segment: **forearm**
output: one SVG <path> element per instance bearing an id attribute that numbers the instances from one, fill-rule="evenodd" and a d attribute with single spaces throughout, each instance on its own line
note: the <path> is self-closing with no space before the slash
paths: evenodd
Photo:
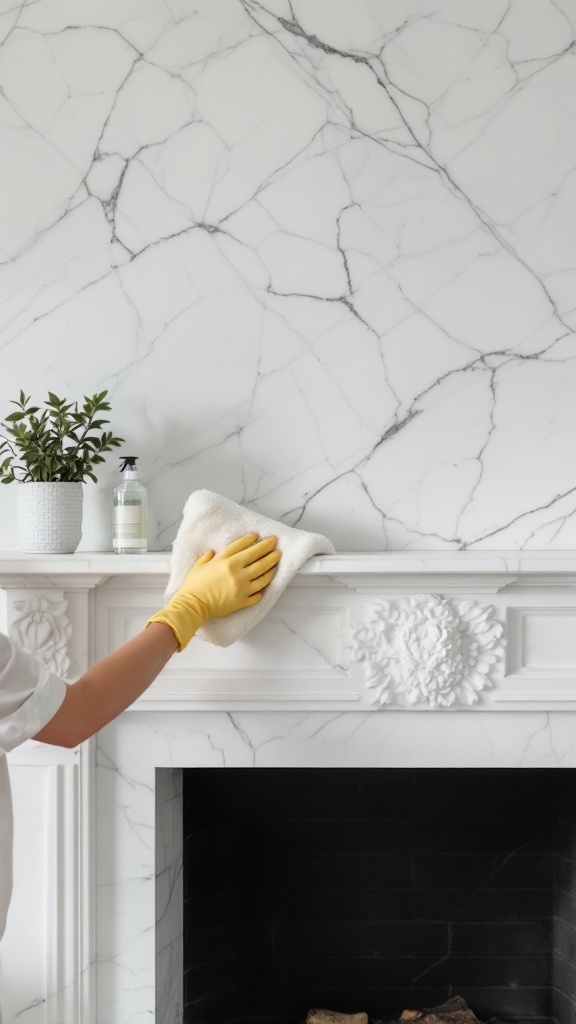
<path id="1" fill-rule="evenodd" d="M 280 555 L 273 536 L 257 542 L 258 534 L 247 534 L 233 542 L 217 555 L 210 549 L 194 564 L 176 593 L 161 610 L 150 618 L 145 630 L 117 651 L 90 668 L 77 682 L 69 686 L 60 709 L 51 720 L 34 738 L 42 742 L 60 746 L 73 747 L 97 732 L 133 703 L 150 685 L 176 650 L 182 650 L 207 618 L 226 615 L 252 606 L 261 599 L 263 590 L 273 578 Z"/>
<path id="2" fill-rule="evenodd" d="M 151 684 L 177 649 L 177 642 L 171 627 L 154 621 L 142 632 L 119 649 L 90 668 L 79 680 L 68 686 L 64 701 L 55 716 L 34 738 L 39 741 L 53 745 L 73 747 L 97 732 L 133 703 Z"/>

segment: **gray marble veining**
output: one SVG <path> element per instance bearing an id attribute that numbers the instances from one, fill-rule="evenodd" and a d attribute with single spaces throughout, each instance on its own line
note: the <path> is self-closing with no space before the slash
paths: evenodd
<path id="1" fill-rule="evenodd" d="M 0 193 L 3 209 L 0 249 L 0 415 L 21 387 L 40 398 L 47 388 L 73 396 L 109 387 L 115 428 L 141 456 L 142 476 L 149 486 L 151 547 L 168 548 L 189 491 L 206 486 L 293 525 L 326 532 L 340 549 L 576 547 L 576 484 L 572 468 L 576 418 L 576 118 L 575 7 L 569 0 L 266 0 L 89 0 L 10 1 L 0 5 Z M 113 458 L 97 484 L 86 487 L 84 549 L 109 548 Z M 0 493 L 0 547 L 14 547 L 14 486 Z"/>

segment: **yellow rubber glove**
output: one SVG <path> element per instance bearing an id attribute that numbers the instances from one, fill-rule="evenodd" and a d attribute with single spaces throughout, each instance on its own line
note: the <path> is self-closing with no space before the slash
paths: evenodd
<path id="1" fill-rule="evenodd" d="M 216 555 L 213 550 L 207 552 L 195 563 L 176 593 L 163 608 L 148 620 L 147 626 L 152 622 L 161 622 L 171 627 L 178 642 L 178 650 L 182 652 L 203 622 L 213 617 L 222 617 L 238 610 L 252 606 L 261 600 L 263 591 L 273 578 L 281 553 L 276 548 L 277 537 L 269 537 L 258 542 L 258 533 L 242 536 Z"/>

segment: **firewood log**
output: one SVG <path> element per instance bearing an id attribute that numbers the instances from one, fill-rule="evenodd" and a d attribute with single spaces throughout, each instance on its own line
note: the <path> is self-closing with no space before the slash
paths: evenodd
<path id="1" fill-rule="evenodd" d="M 364 1012 L 349 1014 L 323 1009 L 313 1009 L 308 1012 L 306 1020 L 306 1024 L 368 1024 L 368 1015 Z"/>

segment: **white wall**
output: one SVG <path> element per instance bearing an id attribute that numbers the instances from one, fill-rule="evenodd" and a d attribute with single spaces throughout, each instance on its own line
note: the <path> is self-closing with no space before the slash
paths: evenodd
<path id="1" fill-rule="evenodd" d="M 573 49 L 576 9 L 571 0 L 116 0 L 42 0 L 0 4 L 0 153 L 0 415 L 20 388 L 40 399 L 49 388 L 70 397 L 110 388 L 114 429 L 128 439 L 125 451 L 138 453 L 151 504 L 150 547 L 168 548 L 188 492 L 207 486 L 284 521 L 328 533 L 339 548 L 576 547 L 576 60 Z M 109 513 L 116 461 L 111 455 L 97 485 L 86 487 L 84 549 L 110 547 Z M 15 547 L 15 485 L 0 492 L 0 547 Z"/>

